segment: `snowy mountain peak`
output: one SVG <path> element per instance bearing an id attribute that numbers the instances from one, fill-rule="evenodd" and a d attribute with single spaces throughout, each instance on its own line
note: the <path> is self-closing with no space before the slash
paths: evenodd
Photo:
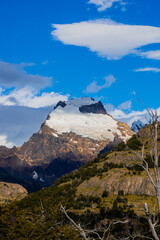
<path id="1" fill-rule="evenodd" d="M 59 106 L 64 107 L 67 105 L 71 105 L 76 107 L 80 107 L 84 105 L 89 105 L 97 103 L 99 103 L 92 98 L 88 97 L 82 97 L 80 98 L 71 98 L 73 99 L 66 101 L 62 101 L 64 102 L 60 101 L 58 102 L 54 109 L 55 109 Z"/>
<path id="2" fill-rule="evenodd" d="M 68 133 L 72 132 L 83 137 L 87 137 L 98 141 L 102 140 L 106 140 L 114 141 L 115 137 L 118 137 L 124 140 L 128 139 L 130 136 L 130 131 L 124 127 L 119 127 L 120 125 L 118 121 L 114 120 L 111 116 L 107 114 L 102 103 L 94 100 L 95 99 L 85 97 L 85 98 L 76 99 L 72 99 L 68 101 L 64 102 L 59 102 L 54 109 L 49 115 L 45 123 L 48 127 L 54 131 L 53 135 L 58 137 L 58 135 L 62 135 L 64 133 Z M 124 135 L 124 129 L 127 130 Z"/>
<path id="3" fill-rule="evenodd" d="M 140 120 L 136 120 L 138 121 L 135 121 L 132 123 L 131 130 L 135 132 L 136 133 L 142 128 L 146 125 Z"/>
<path id="4" fill-rule="evenodd" d="M 71 112 L 77 112 L 88 113 L 103 114 L 107 114 L 105 109 L 103 105 L 100 101 L 96 101 L 92 98 L 87 97 L 83 97 L 78 99 L 77 98 L 73 98 L 70 100 L 65 102 L 59 101 L 55 107 L 54 110 L 58 108 L 60 108 L 58 109 L 64 108 L 64 111 Z"/>

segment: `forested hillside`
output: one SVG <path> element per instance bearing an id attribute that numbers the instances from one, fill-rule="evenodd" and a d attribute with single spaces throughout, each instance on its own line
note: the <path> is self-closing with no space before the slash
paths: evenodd
<path id="1" fill-rule="evenodd" d="M 103 154 L 78 170 L 72 172 L 58 179 L 52 187 L 45 188 L 35 193 L 29 195 L 20 201 L 14 202 L 1 208 L 1 213 L 0 222 L 1 226 L 0 237 L 2 239 L 25 240 L 23 239 L 46 240 L 53 239 L 58 240 L 62 239 L 69 240 L 73 239 L 78 240 L 82 239 L 80 232 L 72 223 L 61 209 L 61 205 L 64 207 L 68 215 L 76 224 L 80 224 L 84 230 L 95 230 L 91 232 L 86 233 L 90 235 L 90 239 L 118 239 L 145 239 L 152 238 L 148 229 L 148 224 L 143 211 L 144 202 L 147 202 L 150 210 L 156 209 L 156 200 L 154 190 L 143 168 L 139 166 L 140 160 L 133 151 L 141 153 L 142 146 L 144 145 L 145 160 L 148 162 L 151 173 L 153 172 L 153 166 L 149 152 L 152 147 L 152 142 L 150 136 L 150 131 L 148 126 L 146 126 L 130 139 L 127 144 L 121 143 L 111 151 Z M 158 147 L 160 147 L 160 125 L 158 131 L 159 135 L 158 142 Z"/>

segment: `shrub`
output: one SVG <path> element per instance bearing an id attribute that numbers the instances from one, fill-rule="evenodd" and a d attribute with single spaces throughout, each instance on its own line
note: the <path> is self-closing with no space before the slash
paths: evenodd
<path id="1" fill-rule="evenodd" d="M 128 166 L 127 169 L 133 171 L 138 171 L 139 172 L 144 171 L 144 170 L 140 165 L 136 164 L 132 166 Z M 138 174 L 139 174 L 139 173 L 138 172 Z"/>
<path id="2" fill-rule="evenodd" d="M 123 190 L 119 190 L 118 193 L 119 196 L 124 196 L 124 191 Z"/>
<path id="3" fill-rule="evenodd" d="M 123 142 L 119 143 L 117 146 L 113 147 L 113 150 L 120 151 L 121 151 L 125 150 L 126 146 L 127 145 Z"/>
<path id="4" fill-rule="evenodd" d="M 109 192 L 105 190 L 104 190 L 102 194 L 103 199 L 104 198 L 107 198 L 109 194 Z"/>
<path id="5" fill-rule="evenodd" d="M 145 160 L 148 164 L 149 169 L 150 168 L 153 168 L 153 164 L 151 156 L 148 154 L 147 154 L 145 158 Z"/>
<path id="6" fill-rule="evenodd" d="M 120 203 L 125 203 L 125 205 L 128 201 L 128 199 L 126 198 L 120 197 L 122 196 L 117 196 L 117 202 Z"/>
<path id="7" fill-rule="evenodd" d="M 103 169 L 104 167 L 105 171 L 107 171 L 111 169 L 118 168 L 124 168 L 123 164 L 111 163 L 113 162 L 109 163 L 105 163 Z"/>
<path id="8" fill-rule="evenodd" d="M 134 135 L 127 141 L 127 145 L 130 149 L 135 150 L 139 150 L 142 145 L 142 144 L 139 139 L 138 139 L 136 135 Z"/>
<path id="9" fill-rule="evenodd" d="M 116 198 L 113 202 L 112 210 L 113 208 L 113 210 L 117 210 L 118 208 L 118 202 Z"/>
<path id="10" fill-rule="evenodd" d="M 99 197 L 93 196 L 85 196 L 81 194 L 80 194 L 76 201 L 75 202 L 74 207 L 73 205 L 74 209 L 84 209 L 86 207 L 92 207 L 92 204 L 95 203 L 98 205 L 101 203 L 101 199 Z"/>

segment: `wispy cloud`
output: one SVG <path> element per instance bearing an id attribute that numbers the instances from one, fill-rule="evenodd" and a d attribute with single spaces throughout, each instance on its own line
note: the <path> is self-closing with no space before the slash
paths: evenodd
<path id="1" fill-rule="evenodd" d="M 15 64 L 9 63 L 2 61 L 0 61 L 0 74 L 1 86 L 6 87 L 19 87 L 30 86 L 40 89 L 38 88 L 43 88 L 47 86 L 51 85 L 52 79 L 52 77 L 46 77 L 35 74 L 35 75 L 27 73 L 27 71 L 23 68 L 32 66 L 35 64 L 33 63 L 25 63 Z"/>
<path id="2" fill-rule="evenodd" d="M 48 60 L 46 60 L 42 62 L 43 65 L 47 65 L 48 64 Z"/>
<path id="3" fill-rule="evenodd" d="M 160 68 L 146 67 L 147 68 L 142 68 L 136 69 L 133 71 L 138 72 L 160 72 Z"/>
<path id="4" fill-rule="evenodd" d="M 85 47 L 89 49 L 90 51 L 95 52 L 101 57 L 105 57 L 110 60 L 113 59 L 119 59 L 129 54 L 136 54 L 135 50 L 143 46 L 155 43 L 160 43 L 160 28 L 156 27 L 139 25 L 130 25 L 122 24 L 109 20 L 97 20 L 95 21 L 90 21 L 68 24 L 53 24 L 52 27 L 56 29 L 52 31 L 53 38 L 60 41 L 64 44 L 72 45 L 76 46 Z"/>
<path id="5" fill-rule="evenodd" d="M 29 87 L 25 87 L 23 88 L 14 90 L 9 93 L 5 93 L 1 88 L 0 97 L 0 104 L 7 106 L 22 106 L 36 108 L 51 106 L 55 105 L 59 100 L 65 101 L 68 99 L 68 95 L 63 95 L 58 93 L 52 92 L 43 92 L 41 93 L 37 90 L 33 88 Z"/>
<path id="6" fill-rule="evenodd" d="M 153 51 L 148 51 L 144 52 L 140 51 L 135 51 L 135 54 L 144 58 L 146 58 L 156 60 L 160 60 L 160 50 L 155 50 Z"/>
<path id="7" fill-rule="evenodd" d="M 100 91 L 102 89 L 111 87 L 111 86 L 115 81 L 116 83 L 116 79 L 112 74 L 110 75 L 109 75 L 105 77 L 104 76 L 105 84 L 100 86 L 101 85 L 98 85 L 96 81 L 94 81 L 90 84 L 88 85 L 84 91 L 84 92 L 88 94 L 89 93 L 96 93 Z"/>
<path id="8" fill-rule="evenodd" d="M 93 4 L 97 6 L 97 9 L 99 12 L 104 11 L 107 9 L 112 7 L 114 3 L 120 3 L 118 4 L 122 5 L 125 3 L 121 0 L 89 0 L 88 2 L 89 4 Z"/>
<path id="9" fill-rule="evenodd" d="M 118 109 L 123 110 L 127 110 L 131 108 L 132 104 L 131 100 L 124 102 L 118 106 Z"/>
<path id="10" fill-rule="evenodd" d="M 27 62 L 29 63 L 25 62 L 22 62 L 18 64 L 11 64 L 14 66 L 18 68 L 22 68 L 35 66 L 36 64 L 32 62 Z"/>
<path id="11" fill-rule="evenodd" d="M 136 95 L 136 93 L 137 92 L 133 91 L 132 90 L 131 95 Z"/>
<path id="12" fill-rule="evenodd" d="M 109 103 L 110 104 L 107 104 L 104 106 L 107 112 L 108 113 L 112 112 L 115 108 L 113 104 Z"/>

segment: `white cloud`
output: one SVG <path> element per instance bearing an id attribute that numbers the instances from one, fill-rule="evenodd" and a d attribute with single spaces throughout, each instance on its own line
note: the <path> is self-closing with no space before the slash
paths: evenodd
<path id="1" fill-rule="evenodd" d="M 8 106 L 13 106 L 17 105 L 18 106 L 22 106 L 36 108 L 44 107 L 48 106 L 52 106 L 56 104 L 59 100 L 65 101 L 68 99 L 68 95 L 62 95 L 58 93 L 52 92 L 45 92 L 39 93 L 36 89 L 29 87 L 25 87 L 21 89 L 16 89 L 12 91 L 9 93 L 5 94 L 5 92 L 0 92 L 0 104 Z"/>
<path id="2" fill-rule="evenodd" d="M 68 99 L 68 95 L 63 95 L 59 93 L 51 92 L 45 92 L 43 88 L 52 84 L 52 77 L 45 77 L 38 75 L 28 74 L 24 68 L 30 67 L 34 66 L 34 63 L 27 63 L 13 64 L 1 61 L 0 62 L 0 83 L 1 81 L 0 92 L 0 145 L 4 145 L 8 147 L 12 147 L 14 145 L 19 146 L 29 139 L 29 138 L 33 133 L 38 131 L 41 125 L 46 118 L 48 114 L 52 109 L 55 104 L 60 100 L 64 101 Z"/>
<path id="3" fill-rule="evenodd" d="M 20 67 L 18 68 L 23 68 L 28 67 L 35 66 L 35 63 L 31 62 L 27 63 L 26 62 L 22 62 L 18 64 L 11 64 L 17 67 L 17 68 Z"/>
<path id="4" fill-rule="evenodd" d="M 85 47 L 89 49 L 90 51 L 95 52 L 101 57 L 105 57 L 110 60 L 113 59 L 119 59 L 126 55 L 135 53 L 135 50 L 143 46 L 150 44 L 156 43 L 160 43 L 160 28 L 156 27 L 139 25 L 130 25 L 120 24 L 110 20 L 98 20 L 94 21 L 90 21 L 68 24 L 53 24 L 52 27 L 56 29 L 52 31 L 52 37 L 60 41 L 64 44 Z"/>
<path id="5" fill-rule="evenodd" d="M 140 68 L 133 71 L 137 72 L 160 72 L 160 68 L 147 67 L 145 68 Z"/>
<path id="6" fill-rule="evenodd" d="M 48 64 L 48 60 L 46 60 L 42 62 L 43 65 L 47 65 Z"/>
<path id="7" fill-rule="evenodd" d="M 10 148 L 14 146 L 15 145 L 11 142 L 8 142 L 7 140 L 7 136 L 5 135 L 0 135 L 0 147 L 1 145 L 4 146 L 5 146 Z"/>
<path id="8" fill-rule="evenodd" d="M 139 120 L 137 119 L 144 121 L 142 122 L 146 122 L 145 117 L 149 114 L 147 114 L 146 110 L 140 111 L 131 111 L 130 113 L 126 113 L 122 110 L 116 109 L 113 111 L 109 113 L 116 119 L 120 121 L 125 122 L 130 126 L 131 126 L 134 121 Z"/>
<path id="9" fill-rule="evenodd" d="M 131 95 L 136 95 L 136 93 L 137 92 L 133 91 L 132 90 Z"/>
<path id="10" fill-rule="evenodd" d="M 96 81 L 94 81 L 86 87 L 86 90 L 84 90 L 84 93 L 96 93 L 102 89 L 104 87 L 102 86 L 98 86 Z"/>
<path id="11" fill-rule="evenodd" d="M 111 74 L 109 75 L 105 77 L 104 76 L 105 84 L 100 86 L 101 85 L 98 85 L 96 81 L 94 81 L 90 84 L 87 86 L 86 90 L 83 91 L 86 93 L 96 93 L 100 91 L 100 90 L 104 88 L 108 88 L 111 87 L 112 83 L 116 82 L 116 78 Z"/>
<path id="12" fill-rule="evenodd" d="M 112 7 L 114 3 L 124 4 L 123 3 L 123 1 L 121 0 L 89 0 L 88 4 L 89 3 L 90 4 L 94 4 L 98 7 L 97 9 L 99 12 L 104 11 L 107 9 Z"/>
<path id="13" fill-rule="evenodd" d="M 27 63 L 13 64 L 2 61 L 0 61 L 0 78 L 1 86 L 8 87 L 23 87 L 27 85 L 30 86 L 34 87 L 39 89 L 45 87 L 49 85 L 51 85 L 52 79 L 52 77 L 47 77 L 41 76 L 37 74 L 33 75 L 34 74 L 28 74 L 24 69 L 25 67 L 29 67 L 34 65 L 34 63 Z"/>
<path id="14" fill-rule="evenodd" d="M 118 106 L 118 109 L 122 110 L 126 110 L 131 108 L 132 104 L 132 103 L 129 99 L 129 101 L 124 102 Z"/>
<path id="15" fill-rule="evenodd" d="M 112 105 L 113 106 L 110 110 L 109 108 L 107 112 L 108 113 L 115 119 L 126 123 L 131 127 L 132 123 L 135 121 L 140 120 L 144 123 L 148 123 L 147 120 L 147 119 L 149 120 L 150 118 L 147 111 L 145 110 L 147 109 L 145 109 L 141 111 L 136 111 L 132 110 L 128 111 L 126 108 L 127 112 L 123 109 L 116 108 Z M 156 109 L 159 116 L 160 114 L 160 107 Z M 153 111 L 155 110 L 153 109 L 152 109 Z M 107 108 L 106 109 L 107 111 Z"/>
<path id="16" fill-rule="evenodd" d="M 126 7 L 122 7 L 121 10 L 122 12 L 126 12 L 127 8 L 126 10 Z"/>
<path id="17" fill-rule="evenodd" d="M 109 103 L 110 104 L 107 104 L 104 106 L 107 112 L 108 113 L 112 112 L 114 109 L 115 108 L 114 105 Z"/>
<path id="18" fill-rule="evenodd" d="M 104 78 L 106 82 L 104 86 L 105 87 L 109 88 L 110 86 L 111 88 L 112 83 L 115 83 L 116 82 L 116 78 L 111 74 L 105 77 Z"/>
<path id="19" fill-rule="evenodd" d="M 140 51 L 135 51 L 135 54 L 144 58 L 146 58 L 156 60 L 160 60 L 160 50 L 155 50 L 153 51 L 148 51 L 144 52 Z"/>

